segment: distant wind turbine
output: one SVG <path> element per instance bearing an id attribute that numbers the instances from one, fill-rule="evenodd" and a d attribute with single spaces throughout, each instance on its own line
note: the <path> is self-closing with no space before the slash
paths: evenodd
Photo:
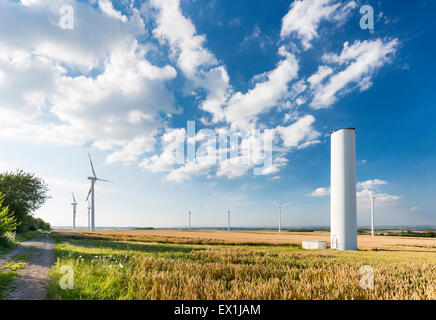
<path id="1" fill-rule="evenodd" d="M 87 202 L 88 206 L 87 205 L 88 213 L 88 230 L 91 230 L 90 221 L 90 212 L 91 208 L 89 200 L 87 198 Z"/>
<path id="2" fill-rule="evenodd" d="M 228 231 L 230 231 L 230 209 L 228 212 Z"/>
<path id="3" fill-rule="evenodd" d="M 94 188 L 96 181 L 110 182 L 113 183 L 113 181 L 106 180 L 98 178 L 97 177 L 94 168 L 92 160 L 90 154 L 88 153 L 89 158 L 93 176 L 88 178 L 91 182 L 91 186 L 86 199 L 87 202 L 89 197 L 91 194 L 91 230 L 95 232 L 95 193 Z"/>
<path id="4" fill-rule="evenodd" d="M 284 208 L 288 207 L 291 203 L 287 203 L 283 205 L 277 204 L 276 202 L 272 201 L 272 202 L 278 209 L 279 217 L 278 232 L 281 232 L 281 212 L 282 208 Z"/>
<path id="5" fill-rule="evenodd" d="M 71 204 L 73 207 L 73 230 L 75 230 L 75 224 L 76 214 L 77 204 L 76 200 L 74 196 L 74 193 L 72 193 L 73 202 Z"/>
<path id="6" fill-rule="evenodd" d="M 189 211 L 189 231 L 191 231 L 191 211 Z"/>
<path id="7" fill-rule="evenodd" d="M 371 235 L 374 236 L 374 208 L 375 200 L 377 197 L 378 196 L 374 195 L 365 187 L 365 189 L 368 193 L 370 197 L 371 201 Z"/>

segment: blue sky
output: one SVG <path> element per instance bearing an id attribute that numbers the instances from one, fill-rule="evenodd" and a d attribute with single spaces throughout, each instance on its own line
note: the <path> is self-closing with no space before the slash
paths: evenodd
<path id="1" fill-rule="evenodd" d="M 277 216 L 272 201 L 293 203 L 284 211 L 283 226 L 329 225 L 330 131 L 345 127 L 355 127 L 357 136 L 358 224 L 369 225 L 369 198 L 362 187 L 367 187 L 379 195 L 376 205 L 376 225 L 415 225 L 436 224 L 434 190 L 436 153 L 434 121 L 436 113 L 434 83 L 436 47 L 434 43 L 436 4 L 432 1 L 359 1 L 355 0 L 251 1 L 154 0 L 144 1 L 0 0 L 0 166 L 2 170 L 23 169 L 37 174 L 48 182 L 52 197 L 36 214 L 56 226 L 71 224 L 71 191 L 79 201 L 77 225 L 87 224 L 85 199 L 89 186 L 87 178 L 91 173 L 87 153 L 91 152 L 98 175 L 117 182 L 113 184 L 97 183 L 96 226 L 186 226 L 188 209 L 193 212 L 193 227 L 226 226 L 226 210 L 232 210 L 232 224 L 239 227 L 276 226 Z M 239 160 L 254 154 L 248 143 L 251 129 L 270 129 L 273 136 L 273 165 L 261 176 L 252 173 L 261 163 L 207 163 L 207 157 L 172 165 L 166 159 L 185 136 L 186 121 L 195 121 L 197 130 L 208 129 L 217 132 L 241 131 Z M 360 8 L 368 3 L 374 9 L 374 30 L 362 29 Z M 197 134 L 197 146 L 212 147 Z M 66 5 L 75 21 L 64 19 Z"/>

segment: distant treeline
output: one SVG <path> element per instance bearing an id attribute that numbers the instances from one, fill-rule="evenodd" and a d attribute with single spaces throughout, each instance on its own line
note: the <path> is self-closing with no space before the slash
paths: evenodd
<path id="1" fill-rule="evenodd" d="M 390 236 L 396 236 L 415 237 L 422 237 L 435 238 L 436 236 L 436 232 L 432 231 L 423 232 L 419 232 L 410 230 L 405 230 L 407 231 L 395 232 L 383 232 L 383 235 Z"/>

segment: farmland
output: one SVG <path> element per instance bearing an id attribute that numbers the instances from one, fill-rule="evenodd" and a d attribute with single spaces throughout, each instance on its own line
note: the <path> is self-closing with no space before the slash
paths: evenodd
<path id="1" fill-rule="evenodd" d="M 377 237 L 359 236 L 359 247 L 363 247 L 359 252 L 342 252 L 327 250 L 305 251 L 296 245 L 304 239 L 328 239 L 328 233 L 285 233 L 236 231 L 232 232 L 218 231 L 143 230 L 139 231 L 98 231 L 91 236 L 86 232 L 54 232 L 53 236 L 57 242 L 56 249 L 57 261 L 52 270 L 48 294 L 48 299 L 436 299 L 436 239 L 390 237 Z M 368 264 L 374 269 L 374 290 L 363 290 L 360 286 L 360 267 Z M 71 266 L 74 271 L 74 290 L 63 290 L 58 286 L 62 275 L 61 266 Z"/>

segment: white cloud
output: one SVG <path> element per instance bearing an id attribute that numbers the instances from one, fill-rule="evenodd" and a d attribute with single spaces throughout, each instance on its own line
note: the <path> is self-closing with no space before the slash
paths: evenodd
<path id="1" fill-rule="evenodd" d="M 333 69 L 327 66 L 320 66 L 317 72 L 308 78 L 308 82 L 310 83 L 311 88 L 313 88 L 318 85 L 327 77 L 333 73 Z"/>
<path id="2" fill-rule="evenodd" d="M 156 154 L 150 157 L 143 159 L 139 165 L 141 167 L 149 170 L 152 172 L 167 172 L 173 170 L 175 165 L 177 164 L 180 156 L 184 157 L 183 147 L 186 136 L 185 129 L 168 129 L 161 137 L 161 154 Z"/>
<path id="3" fill-rule="evenodd" d="M 313 129 L 312 125 L 315 121 L 315 117 L 308 115 L 299 119 L 295 122 L 287 127 L 277 127 L 276 130 L 279 134 L 283 141 L 283 145 L 288 148 L 292 148 L 302 146 L 302 145 L 306 147 L 315 143 L 320 142 L 316 140 L 320 135 L 320 133 Z"/>
<path id="4" fill-rule="evenodd" d="M 422 208 L 418 206 L 413 206 L 415 207 L 412 207 L 408 210 L 411 212 L 415 212 L 420 210 Z"/>
<path id="5" fill-rule="evenodd" d="M 150 6 L 158 11 L 155 15 L 157 27 L 153 30 L 153 34 L 164 44 L 168 43 L 170 47 L 172 57 L 176 60 L 178 66 L 186 77 L 192 82 L 189 85 L 194 89 L 204 89 L 207 94 L 206 99 L 201 103 L 200 107 L 204 110 L 212 113 L 214 122 L 223 120 L 222 106 L 228 97 L 230 88 L 229 85 L 229 77 L 224 66 L 220 65 L 218 59 L 205 47 L 206 37 L 198 34 L 195 27 L 190 19 L 184 16 L 181 10 L 179 0 L 150 0 Z M 143 5 L 143 11 L 148 11 L 148 5 Z"/>
<path id="6" fill-rule="evenodd" d="M 335 103 L 338 97 L 350 84 L 355 84 L 362 91 L 368 89 L 371 85 L 371 79 L 378 68 L 391 61 L 391 57 L 396 53 L 400 42 L 396 39 L 388 41 L 378 39 L 370 41 L 356 41 L 351 46 L 347 41 L 340 55 L 330 54 L 326 54 L 323 58 L 324 62 L 341 66 L 346 66 L 343 70 L 330 76 L 326 84 L 315 86 L 313 94 L 314 96 L 310 106 L 316 109 L 325 108 L 330 106 Z M 319 70 L 328 70 L 326 66 Z"/>
<path id="7" fill-rule="evenodd" d="M 103 12 L 84 3 L 73 2 L 76 21 L 74 30 L 62 30 L 53 22 L 59 19 L 59 7 L 66 2 L 45 1 L 35 6 L 28 2 L 26 6 L 19 3 L 3 3 L 0 15 L 0 67 L 5 80 L 0 83 L 0 133 L 3 138 L 16 139 L 30 139 L 35 142 L 52 143 L 63 145 L 82 145 L 90 141 L 94 147 L 113 152 L 107 159 L 110 163 L 114 161 L 133 162 L 144 153 L 153 150 L 154 138 L 158 129 L 166 126 L 161 114 L 176 113 L 174 98 L 165 83 L 175 78 L 178 72 L 169 65 L 159 67 L 152 65 L 145 57 L 149 49 L 148 45 L 139 43 L 136 38 L 145 35 L 144 23 L 137 10 L 133 8 L 129 18 L 114 19 L 107 16 L 110 2 L 100 1 L 100 7 L 106 8 Z M 93 30 L 91 37 L 88 30 Z"/>
<path id="8" fill-rule="evenodd" d="M 357 6 L 356 2 L 352 1 L 348 1 L 344 6 L 340 1 L 332 0 L 297 0 L 291 3 L 289 12 L 284 17 L 282 21 L 281 36 L 283 39 L 295 32 L 302 43 L 305 50 L 311 48 L 311 42 L 314 38 L 318 38 L 318 29 L 319 25 L 323 20 L 332 22 L 336 21 L 341 24 L 349 17 L 351 10 Z"/>
<path id="9" fill-rule="evenodd" d="M 129 21 L 128 20 L 126 16 L 121 14 L 122 13 L 114 9 L 112 2 L 109 0 L 98 0 L 98 3 L 101 10 L 109 16 L 120 20 L 125 23 L 125 22 Z"/>
<path id="10" fill-rule="evenodd" d="M 357 188 L 363 189 L 366 188 L 371 190 L 377 187 L 377 186 L 384 185 L 388 184 L 388 182 L 384 180 L 376 179 L 372 180 L 368 180 L 361 182 L 360 181 L 357 185 Z"/>
<path id="11" fill-rule="evenodd" d="M 308 196 L 317 197 L 321 197 L 330 195 L 330 188 L 321 187 L 314 190 L 314 191 L 309 194 L 308 195 Z"/>
<path id="12" fill-rule="evenodd" d="M 164 43 L 167 41 L 172 49 L 172 54 L 177 57 L 177 64 L 188 77 L 195 77 L 198 67 L 205 66 L 212 66 L 217 64 L 216 58 L 210 51 L 203 47 L 205 40 L 205 36 L 197 34 L 195 27 L 189 19 L 184 16 L 180 8 L 179 0 L 151 0 L 150 4 L 159 11 L 156 16 L 157 27 L 153 30 L 153 34 Z"/>
<path id="13" fill-rule="evenodd" d="M 256 83 L 255 87 L 244 94 L 240 92 L 234 93 L 229 100 L 228 105 L 224 110 L 226 120 L 235 128 L 241 128 L 245 129 L 251 126 L 250 124 L 256 120 L 256 116 L 278 105 L 279 100 L 288 92 L 288 85 L 290 81 L 296 78 L 298 71 L 298 63 L 294 55 L 290 54 L 282 46 L 279 50 L 280 55 L 285 58 L 280 60 L 275 69 L 269 72 L 263 74 L 264 81 Z"/>
<path id="14" fill-rule="evenodd" d="M 313 94 L 312 106 L 319 108 L 331 105 L 351 82 L 361 91 L 371 87 L 374 71 L 389 60 L 388 56 L 395 53 L 399 42 L 382 40 L 357 42 L 350 46 L 347 42 L 341 54 L 326 54 L 317 72 L 307 79 L 298 79 L 299 60 L 283 46 L 278 48 L 278 58 L 275 68 L 252 77 L 252 87 L 244 92 L 235 90 L 230 84 L 230 78 L 225 66 L 207 47 L 206 36 L 199 34 L 191 20 L 182 13 L 179 0 L 152 0 L 143 4 L 141 12 L 153 30 L 149 35 L 139 11 L 130 4 L 127 13 L 116 10 L 110 0 L 98 0 L 98 6 L 91 6 L 87 3 L 67 0 L 51 1 L 24 0 L 20 3 L 3 2 L 0 14 L 0 137 L 11 139 L 31 139 L 35 142 L 80 146 L 89 143 L 92 147 L 108 152 L 107 162 L 139 162 L 139 166 L 153 172 L 165 172 L 167 180 L 180 181 L 196 176 L 221 176 L 232 178 L 241 176 L 260 165 L 264 154 L 252 146 L 253 135 L 242 133 L 237 155 L 219 164 L 208 154 L 192 162 L 182 164 L 174 162 L 174 153 L 185 136 L 185 129 L 170 129 L 168 119 L 172 114 L 181 112 L 168 85 L 179 75 L 185 82 L 184 94 L 194 96 L 198 108 L 207 112 L 202 121 L 213 126 L 228 125 L 233 129 L 246 129 L 271 126 L 277 146 L 273 165 L 262 169 L 262 173 L 271 175 L 279 171 L 288 161 L 287 156 L 292 152 L 319 143 L 321 134 L 314 128 L 315 116 L 299 114 L 300 106 L 309 102 Z M 343 7 L 335 0 L 294 1 L 289 12 L 283 20 L 282 38 L 294 33 L 302 40 L 304 48 L 310 48 L 312 40 L 318 37 L 318 27 L 322 21 L 343 23 L 356 3 L 349 0 Z M 75 12 L 75 29 L 63 30 L 58 27 L 59 9 L 62 4 L 72 4 Z M 277 126 L 264 123 L 262 116 L 271 111 L 285 112 L 283 125 Z M 147 58 L 156 52 L 163 60 L 158 65 L 152 64 Z M 212 150 L 211 145 L 204 143 L 205 150 Z M 293 20 L 302 15 L 305 19 Z"/>

